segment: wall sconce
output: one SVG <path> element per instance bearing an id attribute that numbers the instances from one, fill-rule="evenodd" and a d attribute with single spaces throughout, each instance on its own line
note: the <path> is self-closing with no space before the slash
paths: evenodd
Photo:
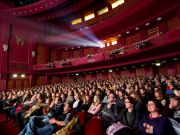
<path id="1" fill-rule="evenodd" d="M 8 50 L 8 45 L 7 44 L 3 44 L 3 48 L 4 52 L 7 52 Z"/>
<path id="2" fill-rule="evenodd" d="M 32 51 L 32 57 L 35 57 L 35 51 Z"/>

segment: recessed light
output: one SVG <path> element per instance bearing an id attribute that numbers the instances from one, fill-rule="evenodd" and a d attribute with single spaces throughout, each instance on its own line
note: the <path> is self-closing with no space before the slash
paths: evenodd
<path id="1" fill-rule="evenodd" d="M 157 20 L 158 21 L 162 20 L 162 17 L 158 17 Z"/>
<path id="2" fill-rule="evenodd" d="M 25 78 L 25 74 L 21 74 L 21 78 Z"/>
<path id="3" fill-rule="evenodd" d="M 126 31 L 126 34 L 129 34 L 130 32 L 131 31 Z"/>
<path id="4" fill-rule="evenodd" d="M 145 24 L 145 26 L 149 26 L 151 24 L 149 22 Z"/>
<path id="5" fill-rule="evenodd" d="M 136 27 L 135 30 L 139 30 L 139 27 Z"/>
<path id="6" fill-rule="evenodd" d="M 161 66 L 161 63 L 157 63 L 154 65 L 158 66 Z"/>
<path id="7" fill-rule="evenodd" d="M 12 76 L 13 78 L 17 78 L 18 75 L 17 74 L 13 74 Z"/>
<path id="8" fill-rule="evenodd" d="M 180 59 L 176 58 L 173 58 L 174 61 L 178 61 Z"/>
<path id="9" fill-rule="evenodd" d="M 113 70 L 109 70 L 110 73 L 114 71 Z"/>

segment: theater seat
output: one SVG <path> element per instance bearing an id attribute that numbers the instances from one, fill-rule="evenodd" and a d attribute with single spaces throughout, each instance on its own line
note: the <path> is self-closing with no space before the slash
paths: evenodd
<path id="1" fill-rule="evenodd" d="M 92 117 L 87 123 L 85 127 L 85 135 L 102 135 L 102 120 L 97 118 L 98 117 Z"/>
<path id="2" fill-rule="evenodd" d="M 84 112 L 78 112 L 78 114 L 77 114 L 79 118 L 79 124 L 82 126 L 84 126 L 86 121 L 86 113 Z"/>

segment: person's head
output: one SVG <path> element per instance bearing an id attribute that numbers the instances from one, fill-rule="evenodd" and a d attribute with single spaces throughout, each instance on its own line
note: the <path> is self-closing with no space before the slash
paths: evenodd
<path id="1" fill-rule="evenodd" d="M 150 113 L 156 112 L 161 113 L 162 109 L 162 105 L 160 101 L 156 99 L 152 99 L 150 100 L 149 100 L 147 104 L 147 108 Z"/>
<path id="2" fill-rule="evenodd" d="M 57 104 L 59 103 L 59 97 L 57 97 L 54 99 L 54 103 Z"/>
<path id="3" fill-rule="evenodd" d="M 146 94 L 146 90 L 144 88 L 140 88 L 139 92 L 140 92 L 141 95 L 145 95 Z"/>
<path id="4" fill-rule="evenodd" d="M 49 97 L 49 99 L 48 97 L 45 101 L 45 104 L 50 104 L 52 100 L 53 99 Z"/>
<path id="5" fill-rule="evenodd" d="M 115 93 L 111 92 L 108 97 L 108 103 L 112 103 L 116 101 L 116 97 Z"/>
<path id="6" fill-rule="evenodd" d="M 85 102 L 87 103 L 91 101 L 91 99 L 89 95 L 85 95 L 84 99 L 84 103 Z"/>
<path id="7" fill-rule="evenodd" d="M 180 97 L 176 96 L 172 96 L 174 97 L 170 97 L 170 99 L 169 108 L 174 109 L 180 109 Z"/>
<path id="8" fill-rule="evenodd" d="M 163 95 L 161 90 L 159 89 L 154 89 L 154 95 L 156 99 L 161 100 L 163 99 Z"/>
<path id="9" fill-rule="evenodd" d="M 73 91 L 71 90 L 68 91 L 68 96 L 73 96 Z"/>
<path id="10" fill-rule="evenodd" d="M 77 92 L 74 97 L 75 101 L 76 100 L 80 99 L 80 93 Z"/>
<path id="11" fill-rule="evenodd" d="M 121 99 L 122 98 L 125 96 L 125 90 L 120 90 L 118 91 L 118 95 Z"/>
<path id="12" fill-rule="evenodd" d="M 180 86 L 178 86 L 177 91 L 177 96 L 180 97 Z"/>
<path id="13" fill-rule="evenodd" d="M 134 98 L 135 100 L 136 101 L 141 103 L 142 102 L 140 98 L 139 94 L 138 94 L 135 92 L 131 92 L 130 95 L 130 97 Z"/>
<path id="14" fill-rule="evenodd" d="M 125 103 L 124 101 L 126 109 L 133 108 L 134 104 L 135 106 L 136 101 L 131 97 L 126 97 L 125 99 Z"/>
<path id="15" fill-rule="evenodd" d="M 107 97 L 109 94 L 110 94 L 111 90 L 107 89 L 106 92 Z"/>
<path id="16" fill-rule="evenodd" d="M 93 99 L 93 102 L 99 104 L 101 101 L 100 95 L 95 95 Z"/>
<path id="17" fill-rule="evenodd" d="M 66 112 L 70 112 L 70 111 L 72 108 L 72 104 L 70 103 L 65 103 L 64 106 L 63 111 Z"/>

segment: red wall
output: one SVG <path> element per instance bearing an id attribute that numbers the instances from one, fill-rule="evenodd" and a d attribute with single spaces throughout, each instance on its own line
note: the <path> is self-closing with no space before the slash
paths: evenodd
<path id="1" fill-rule="evenodd" d="M 15 88 L 26 87 L 31 86 L 31 83 L 29 75 L 33 74 L 32 73 L 32 65 L 35 64 L 35 58 L 32 57 L 32 51 L 35 51 L 35 47 L 37 36 L 38 38 L 40 30 L 37 30 L 30 28 L 31 24 L 29 26 L 27 20 L 19 20 L 15 18 L 9 17 L 8 19 L 4 17 L 5 18 L 0 18 L 0 92 L 1 90 L 5 90 L 8 88 Z M 27 78 L 20 78 L 12 79 L 11 77 L 13 73 L 17 73 L 19 78 L 21 74 L 26 74 Z M 3 44 L 7 44 L 8 46 L 8 51 L 4 51 L 3 48 Z"/>

